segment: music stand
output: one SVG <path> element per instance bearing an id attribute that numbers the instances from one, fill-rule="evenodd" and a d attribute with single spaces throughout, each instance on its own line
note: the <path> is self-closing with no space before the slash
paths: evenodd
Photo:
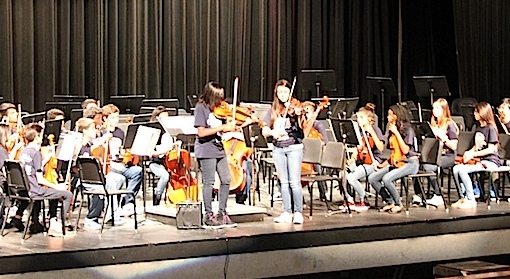
<path id="1" fill-rule="evenodd" d="M 53 143 L 56 144 L 58 143 L 60 137 L 63 119 L 58 119 L 60 120 L 49 120 L 45 121 L 44 126 L 43 138 L 42 142 L 42 146 L 46 146 L 50 145 L 49 138 L 48 140 L 49 135 L 53 135 Z"/>
<path id="2" fill-rule="evenodd" d="M 132 119 L 133 123 L 139 123 L 146 122 L 150 122 L 150 121 L 152 117 L 152 113 L 148 113 L 146 114 L 142 114 L 134 115 Z"/>
<path id="3" fill-rule="evenodd" d="M 450 94 L 446 78 L 445 76 L 414 76 L 413 81 L 416 91 L 417 95 L 423 97 L 430 97 L 431 105 L 433 104 L 434 98 L 439 97 L 446 97 L 450 95 Z"/>
<path id="4" fill-rule="evenodd" d="M 251 192 L 250 190 L 248 199 L 250 205 L 255 205 L 255 190 L 258 194 L 259 200 L 260 203 L 260 189 L 259 185 L 260 183 L 258 173 L 258 169 L 256 172 L 255 166 L 257 149 L 262 148 L 268 148 L 267 140 L 262 134 L 262 129 L 257 123 L 253 123 L 244 127 L 243 128 L 243 134 L 246 146 L 250 148 L 253 148 L 253 152 L 251 153 L 252 167 Z M 258 181 L 255 183 L 255 179 Z"/>
<path id="5" fill-rule="evenodd" d="M 171 108 L 178 109 L 180 105 L 179 100 L 180 99 L 172 98 L 170 99 L 146 99 L 142 100 L 141 106 L 146 107 L 152 107 L 163 106 L 166 108 Z"/>
<path id="6" fill-rule="evenodd" d="M 331 112 L 331 116 L 334 118 L 346 119 L 351 117 L 353 114 L 357 106 L 359 101 L 359 97 L 354 97 L 350 98 L 340 98 L 335 104 Z"/>
<path id="7" fill-rule="evenodd" d="M 79 108 L 81 109 L 72 109 L 70 113 L 70 118 L 71 130 L 74 130 L 76 122 L 76 121 L 83 117 L 83 109 Z"/>
<path id="8" fill-rule="evenodd" d="M 143 99 L 145 99 L 145 95 L 120 95 L 116 96 L 110 96 L 110 102 L 116 105 L 119 109 L 121 113 L 132 114 L 138 114 L 142 103 Z"/>
<path id="9" fill-rule="evenodd" d="M 356 145 L 362 145 L 361 136 L 358 129 L 354 126 L 358 124 L 353 121 L 349 119 L 345 119 L 331 118 L 331 122 L 333 129 L 335 135 L 336 141 L 340 141 L 345 144 Z"/>
<path id="10" fill-rule="evenodd" d="M 425 121 L 421 122 L 417 121 L 412 121 L 410 125 L 414 126 L 416 137 L 416 138 L 420 140 L 420 144 L 425 138 L 435 138 L 435 135 L 432 130 L 429 122 Z"/>
<path id="11" fill-rule="evenodd" d="M 80 103 L 89 98 L 88 96 L 74 95 L 60 95 L 56 94 L 58 95 L 53 95 L 53 99 L 56 101 L 80 102 Z"/>
<path id="12" fill-rule="evenodd" d="M 301 69 L 299 75 L 299 85 L 302 92 L 311 92 L 315 91 L 315 97 L 321 97 L 321 92 L 336 92 L 336 73 L 334 69 Z"/>
<path id="13" fill-rule="evenodd" d="M 393 96 L 397 95 L 397 91 L 394 83 L 391 77 L 387 77 L 367 76 L 366 78 L 369 90 L 369 92 L 373 92 L 375 95 L 375 92 L 379 92 L 378 98 L 380 98 L 381 110 L 382 114 L 381 123 L 381 127 L 384 127 L 385 119 L 385 96 Z"/>
<path id="14" fill-rule="evenodd" d="M 65 117 L 66 119 L 70 119 L 72 109 L 82 109 L 81 104 L 81 102 L 55 102 L 49 101 L 45 103 L 46 111 L 51 110 L 49 109 L 57 108 L 61 110 L 65 113 Z"/>
<path id="15" fill-rule="evenodd" d="M 39 113 L 29 114 L 25 115 L 21 117 L 23 124 L 26 125 L 32 123 L 36 123 L 40 122 L 45 119 L 46 113 L 47 112 L 37 112 Z"/>

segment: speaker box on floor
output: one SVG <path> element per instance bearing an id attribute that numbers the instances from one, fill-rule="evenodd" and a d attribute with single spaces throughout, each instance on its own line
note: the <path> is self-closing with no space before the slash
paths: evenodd
<path id="1" fill-rule="evenodd" d="M 202 227 L 202 202 L 181 202 L 183 203 L 178 203 L 177 207 L 176 224 L 177 229 L 198 229 Z"/>

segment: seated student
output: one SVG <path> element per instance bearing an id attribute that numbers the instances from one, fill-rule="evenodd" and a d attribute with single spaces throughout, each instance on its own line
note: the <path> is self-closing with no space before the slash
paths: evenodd
<path id="1" fill-rule="evenodd" d="M 78 130 L 83 136 L 80 150 L 78 156 L 93 156 L 95 150 L 101 146 L 103 142 L 93 140 L 96 138 L 96 130 L 94 121 L 89 118 L 81 118 L 75 123 Z M 104 197 L 95 195 L 93 195 L 89 206 L 89 212 L 84 222 L 85 229 L 90 230 L 99 230 L 101 226 L 98 221 L 102 213 L 104 206 Z M 105 176 L 107 189 L 120 189 L 123 184 L 124 177 L 120 174 L 114 172 L 110 172 Z M 117 207 L 114 202 L 114 217 L 115 224 L 119 225 L 123 223 L 119 213 L 115 210 Z M 103 186 L 84 184 L 85 190 L 91 191 L 92 190 L 103 190 Z M 104 215 L 107 220 L 111 219 L 111 211 Z"/>
<path id="2" fill-rule="evenodd" d="M 369 210 L 365 198 L 365 189 L 361 183 L 360 180 L 367 177 L 376 171 L 376 165 L 383 162 L 381 155 L 381 153 L 384 149 L 385 140 L 381 130 L 377 125 L 373 105 L 367 104 L 367 106 L 360 108 L 356 115 L 356 120 L 365 133 L 365 135 L 362 134 L 362 139 L 365 143 L 358 148 L 358 158 L 360 159 L 357 166 L 349 166 L 349 168 L 353 170 L 347 174 L 347 180 L 349 184 L 358 194 L 360 199 L 359 203 L 354 203 L 354 199 L 347 193 L 346 193 L 350 208 L 359 212 Z M 370 143 L 370 139 L 374 143 L 371 149 L 371 155 L 365 146 L 367 146 L 366 142 Z"/>
<path id="3" fill-rule="evenodd" d="M 168 133 L 164 133 L 161 139 L 161 143 L 156 147 L 156 149 L 152 155 L 150 164 L 149 165 L 150 170 L 159 178 L 157 186 L 154 190 L 153 205 L 159 205 L 163 194 L 170 180 L 170 175 L 163 163 L 165 159 L 166 154 L 172 149 L 173 145 L 173 139 Z M 150 121 L 153 122 L 158 121 L 158 118 L 164 118 L 169 117 L 168 112 L 164 106 L 158 106 L 153 110 Z"/>
<path id="4" fill-rule="evenodd" d="M 25 137 L 27 144 L 23 150 L 20 157 L 20 164 L 24 167 L 30 186 L 30 191 L 29 195 L 32 197 L 59 198 L 63 201 L 65 215 L 67 216 L 73 194 L 69 191 L 64 189 L 62 185 L 58 185 L 50 182 L 45 179 L 42 172 L 42 156 L 40 150 L 42 139 L 42 134 L 34 127 L 39 125 L 29 125 L 25 131 Z M 49 208 L 50 224 L 48 234 L 52 236 L 61 236 L 63 232 L 60 222 L 57 221 L 57 202 L 52 201 Z M 40 211 L 40 203 L 35 203 L 33 211 L 34 223 L 37 223 Z"/>
<path id="5" fill-rule="evenodd" d="M 433 132 L 436 138 L 443 142 L 443 151 L 440 162 L 440 167 L 443 169 L 449 168 L 455 165 L 455 159 L 458 140 L 459 129 L 456 124 L 451 118 L 448 102 L 444 98 L 440 98 L 433 103 L 432 114 L 430 125 Z M 436 176 L 428 177 L 429 182 L 432 187 L 434 194 L 432 198 L 426 200 L 427 204 L 437 206 L 444 204 L 442 197 L 441 192 Z M 421 188 L 415 180 L 414 186 L 415 194 L 413 197 L 413 206 L 422 204 L 422 200 L 420 196 L 421 192 Z M 427 172 L 437 172 L 437 165 L 425 164 L 421 166 Z"/>
<path id="6" fill-rule="evenodd" d="M 7 145 L 7 139 L 10 133 L 10 129 L 8 125 L 4 124 L 0 124 L 0 184 L 1 188 L 0 191 L 3 192 L 6 188 L 6 178 L 3 171 L 2 172 L 5 160 L 8 159 L 8 153 L 6 143 Z M 7 216 L 4 217 L 4 209 L 3 205 L 0 209 L 0 224 L 2 224 L 4 220 Z M 8 229 L 13 227 L 10 223 L 6 223 L 5 228 Z"/>
<path id="7" fill-rule="evenodd" d="M 499 118 L 502 124 L 506 130 L 505 132 L 508 134 L 510 133 L 510 98 L 503 98 L 502 102 L 498 108 L 498 112 Z"/>
<path id="8" fill-rule="evenodd" d="M 16 133 L 17 135 L 16 127 L 17 129 L 18 119 L 18 113 L 17 109 L 15 105 L 11 103 L 4 103 L 0 104 L 0 122 L 7 124 L 10 128 L 11 129 L 11 133 Z"/>
<path id="9" fill-rule="evenodd" d="M 103 120 L 100 122 L 104 122 L 103 128 L 101 132 L 102 136 L 110 134 L 112 135 L 111 139 L 124 142 L 125 134 L 123 130 L 117 127 L 120 119 L 120 112 L 117 106 L 109 104 L 102 107 L 102 112 Z M 116 162 L 111 164 L 112 168 L 112 172 L 116 172 L 122 174 L 127 180 L 127 189 L 137 193 L 141 187 L 142 181 L 142 167 L 135 165 L 133 165 L 129 162 L 125 164 L 121 162 Z M 135 200 L 133 200 L 132 196 L 124 196 L 121 202 L 122 206 L 121 216 L 130 216 L 134 214 L 134 204 Z"/>
<path id="10" fill-rule="evenodd" d="M 408 112 L 406 108 L 398 104 L 390 107 L 387 114 L 388 123 L 386 132 L 387 144 L 391 151 L 389 159 L 377 166 L 377 170 L 369 176 L 369 182 L 382 197 L 386 204 L 380 211 L 392 213 L 398 213 L 402 211 L 400 196 L 394 184 L 395 181 L 408 175 L 418 173 L 419 161 L 416 153 L 414 149 L 415 133 L 408 119 Z"/>
<path id="11" fill-rule="evenodd" d="M 94 99 L 90 99 L 90 98 L 83 101 L 82 100 L 81 106 L 84 112 L 89 109 L 93 107 L 95 107 L 99 108 L 99 101 Z"/>
<path id="12" fill-rule="evenodd" d="M 499 138 L 491 106 L 485 102 L 481 102 L 476 105 L 474 114 L 475 118 L 479 123 L 475 131 L 475 138 L 474 146 L 463 154 L 463 163 L 453 166 L 453 174 L 461 199 L 451 205 L 452 208 L 467 209 L 476 208 L 477 205 L 473 189 L 473 183 L 469 174 L 477 171 L 494 169 L 502 165 L 498 152 Z"/>

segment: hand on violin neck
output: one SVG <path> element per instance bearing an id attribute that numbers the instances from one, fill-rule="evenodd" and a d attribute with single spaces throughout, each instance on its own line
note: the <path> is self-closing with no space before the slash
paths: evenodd
<path id="1" fill-rule="evenodd" d="M 399 133 L 398 129 L 396 125 L 392 123 L 389 123 L 388 125 L 388 129 L 391 133 L 395 134 L 399 134 Z"/>
<path id="2" fill-rule="evenodd" d="M 236 127 L 234 122 L 232 121 L 222 125 L 222 132 L 230 132 L 235 131 Z"/>

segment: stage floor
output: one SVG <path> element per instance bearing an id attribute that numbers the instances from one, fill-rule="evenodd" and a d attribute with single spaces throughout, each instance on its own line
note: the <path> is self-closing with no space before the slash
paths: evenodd
<path id="1" fill-rule="evenodd" d="M 500 204 L 493 204 L 491 210 L 487 210 L 486 205 L 479 203 L 478 209 L 468 210 L 453 210 L 449 212 L 439 209 L 411 208 L 410 215 L 381 213 L 372 209 L 367 212 L 353 215 L 341 214 L 325 217 L 325 211 L 318 206 L 314 213 L 313 220 L 306 219 L 304 225 L 275 224 L 272 217 L 268 216 L 259 222 L 242 223 L 236 228 L 212 230 L 177 230 L 175 226 L 163 224 L 153 220 L 144 218 L 144 214 L 139 214 L 139 228 L 136 234 L 133 228 L 133 219 L 118 227 L 107 226 L 101 237 L 98 232 L 80 230 L 74 235 L 69 235 L 64 238 L 46 237 L 41 234 L 35 235 L 22 242 L 20 233 L 11 231 L 0 241 L 0 274 L 73 268 L 164 260 L 194 258 L 230 254 L 238 254 L 347 244 L 452 234 L 480 231 L 510 229 L 510 206 L 506 201 Z M 274 213 L 279 214 L 278 210 L 268 210 L 268 214 Z"/>

